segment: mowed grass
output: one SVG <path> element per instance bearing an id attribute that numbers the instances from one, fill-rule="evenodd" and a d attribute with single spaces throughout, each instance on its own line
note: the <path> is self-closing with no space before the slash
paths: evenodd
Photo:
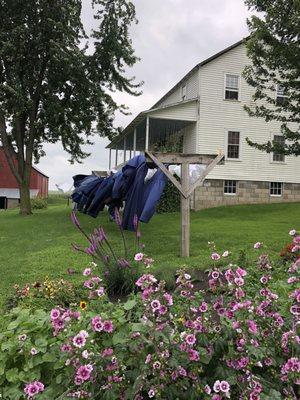
<path id="1" fill-rule="evenodd" d="M 157 215 L 147 224 L 142 225 L 142 241 L 145 245 L 145 253 L 154 258 L 155 262 L 154 270 L 164 278 L 174 274 L 175 270 L 184 265 L 188 267 L 207 268 L 212 264 L 208 242 L 215 242 L 218 251 L 231 250 L 233 258 L 238 256 L 239 251 L 244 249 L 254 256 L 253 243 L 261 241 L 271 255 L 275 255 L 289 241 L 288 232 L 291 228 L 300 228 L 300 202 L 291 204 L 279 204 L 221 207 L 191 213 L 191 257 L 187 259 L 180 258 L 180 215 L 176 213 Z M 81 279 L 80 270 L 90 261 L 89 257 L 81 253 L 74 252 L 71 248 L 71 243 L 84 244 L 85 240 L 74 227 L 70 220 L 71 208 L 62 200 L 59 205 L 52 205 L 46 210 L 35 211 L 32 216 L 24 217 L 19 216 L 17 210 L 0 211 L 0 303 L 11 291 L 14 284 L 22 284 L 44 279 L 46 275 L 52 278 L 67 277 L 67 268 L 74 268 L 78 273 L 68 279 L 76 280 Z M 108 221 L 107 213 L 102 213 L 96 220 L 83 214 L 79 216 L 82 226 L 89 232 L 95 227 L 102 225 L 114 246 L 121 250 L 121 243 L 119 233 L 115 224 Z M 132 232 L 126 232 L 129 243 L 134 243 Z"/>

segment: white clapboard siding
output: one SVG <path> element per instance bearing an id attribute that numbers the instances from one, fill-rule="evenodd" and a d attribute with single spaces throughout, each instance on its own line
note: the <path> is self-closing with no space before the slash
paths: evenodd
<path id="1" fill-rule="evenodd" d="M 190 100 L 196 98 L 198 95 L 199 80 L 198 79 L 198 70 L 195 70 L 190 76 L 179 85 L 172 90 L 169 95 L 168 95 L 163 99 L 156 104 L 154 108 L 162 107 L 176 103 L 177 103 L 183 100 L 182 97 L 182 86 L 186 85 L 186 96 L 185 100 Z"/>
<path id="2" fill-rule="evenodd" d="M 177 105 L 151 111 L 151 110 L 147 112 L 150 118 L 169 119 L 175 120 L 190 121 L 197 121 L 198 117 L 198 104 L 196 100 L 194 101 L 186 102 Z"/>
<path id="3" fill-rule="evenodd" d="M 183 130 L 183 152 L 186 153 L 196 153 L 197 145 L 197 124 L 196 122 L 186 126 Z"/>
<path id="4" fill-rule="evenodd" d="M 240 131 L 241 139 L 241 161 L 231 161 L 227 160 L 225 165 L 218 166 L 209 174 L 208 178 L 260 181 L 268 181 L 300 183 L 300 157 L 286 157 L 285 163 L 272 163 L 272 155 L 251 148 L 246 142 L 246 136 L 254 141 L 263 143 L 271 139 L 274 134 L 280 133 L 280 123 L 274 121 L 267 123 L 262 118 L 249 117 L 243 106 L 245 104 L 252 105 L 251 96 L 253 90 L 240 76 L 240 101 L 232 101 L 224 100 L 224 81 L 226 73 L 241 74 L 244 68 L 249 62 L 246 53 L 245 45 L 241 44 L 208 63 L 200 67 L 199 72 L 200 114 L 198 125 L 197 139 L 198 153 L 215 153 L 218 149 L 222 149 L 226 155 L 226 131 L 231 130 Z"/>

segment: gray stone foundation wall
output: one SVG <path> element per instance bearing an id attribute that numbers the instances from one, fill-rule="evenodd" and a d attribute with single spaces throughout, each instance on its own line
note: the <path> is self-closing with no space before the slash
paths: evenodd
<path id="1" fill-rule="evenodd" d="M 270 182 L 254 181 L 237 181 L 237 194 L 224 194 L 224 180 L 212 180 L 208 179 L 204 182 L 204 186 L 196 189 L 192 203 L 192 207 L 196 210 L 226 205 L 261 203 L 296 202 L 300 202 L 300 184 L 296 183 L 283 183 L 283 190 L 281 196 L 270 196 Z"/>

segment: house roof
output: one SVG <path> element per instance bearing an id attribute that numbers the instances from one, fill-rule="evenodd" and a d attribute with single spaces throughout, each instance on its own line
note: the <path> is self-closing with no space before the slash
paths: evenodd
<path id="1" fill-rule="evenodd" d="M 178 87 L 190 76 L 197 70 L 201 67 L 205 65 L 214 60 L 222 55 L 235 48 L 244 43 L 250 37 L 248 36 L 244 38 L 226 48 L 219 52 L 213 55 L 199 63 L 193 68 L 177 83 L 159 100 L 150 108 L 154 108 L 166 98 Z"/>
<path id="2" fill-rule="evenodd" d="M 197 101 L 197 97 L 193 99 L 189 99 L 184 101 L 182 101 L 161 107 L 157 108 L 153 108 L 140 112 L 126 127 L 122 132 L 122 133 L 114 138 L 106 147 L 107 148 L 113 148 L 113 146 L 117 143 L 125 136 L 135 127 L 141 122 L 142 122 L 146 115 L 150 114 L 156 111 L 160 111 L 180 105 Z"/>
<path id="3" fill-rule="evenodd" d="M 113 148 L 114 144 L 115 144 L 127 134 L 131 129 L 139 124 L 145 117 L 145 115 L 149 114 L 157 109 L 164 109 L 169 107 L 173 107 L 179 104 L 185 103 L 181 100 L 179 103 L 175 103 L 162 107 L 156 107 L 166 98 L 177 88 L 182 85 L 183 82 L 196 71 L 201 67 L 216 59 L 226 53 L 244 43 L 250 37 L 248 36 L 244 38 L 226 48 L 219 52 L 213 55 L 199 63 L 193 68 L 175 85 L 161 98 L 148 110 L 140 112 L 125 128 L 122 133 L 113 139 L 105 148 Z M 184 101 L 186 102 L 195 101 L 194 99 Z"/>

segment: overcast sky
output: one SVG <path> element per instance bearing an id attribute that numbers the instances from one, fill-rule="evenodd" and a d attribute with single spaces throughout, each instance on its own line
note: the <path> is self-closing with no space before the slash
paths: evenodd
<path id="1" fill-rule="evenodd" d="M 141 60 L 135 67 L 130 70 L 130 75 L 136 76 L 137 81 L 144 81 L 143 92 L 142 96 L 137 97 L 121 94 L 115 96 L 117 101 L 130 107 L 131 116 L 116 115 L 115 125 L 124 127 L 141 111 L 149 108 L 173 86 L 191 69 L 201 61 L 248 35 L 246 20 L 249 14 L 243 0 L 133 0 L 139 22 L 131 31 L 134 49 Z M 93 154 L 81 164 L 69 165 L 68 154 L 64 152 L 60 145 L 45 145 L 46 154 L 37 167 L 50 176 L 50 189 L 55 189 L 55 184 L 64 185 L 65 188 L 72 185 L 72 176 L 78 173 L 90 174 L 92 170 L 108 169 L 108 151 L 105 147 L 109 141 L 101 138 L 94 138 L 95 144 L 86 149 Z M 82 14 L 84 24 L 87 30 L 95 26 L 89 0 L 82 0 L 84 6 Z"/>

